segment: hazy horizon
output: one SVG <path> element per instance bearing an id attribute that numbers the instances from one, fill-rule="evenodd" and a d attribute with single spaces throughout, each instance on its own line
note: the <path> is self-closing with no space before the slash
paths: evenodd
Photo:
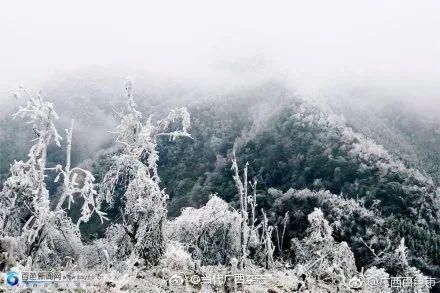
<path id="1" fill-rule="evenodd" d="M 0 30 L 3 40 L 0 58 L 0 89 L 5 92 L 21 85 L 36 87 L 59 76 L 83 68 L 107 68 L 140 76 L 144 73 L 160 78 L 202 85 L 245 82 L 249 80 L 263 78 L 280 78 L 300 90 L 313 95 L 330 90 L 335 92 L 352 87 L 370 87 L 412 93 L 420 93 L 431 100 L 438 100 L 438 85 L 440 81 L 440 38 L 437 32 L 440 24 L 437 14 L 440 3 L 433 1 L 418 3 L 407 1 L 370 1 L 361 4 L 350 1 L 277 2 L 268 4 L 245 2 L 206 3 L 201 1 L 191 1 L 183 3 L 163 2 L 159 3 L 129 1 L 124 4 L 110 1 L 64 3 L 53 1 L 41 1 L 25 4 L 7 1 L 0 5 Z"/>

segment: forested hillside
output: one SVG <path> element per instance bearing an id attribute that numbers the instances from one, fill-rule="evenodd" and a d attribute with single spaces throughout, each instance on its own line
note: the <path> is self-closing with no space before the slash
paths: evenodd
<path id="1" fill-rule="evenodd" d="M 408 248 L 409 263 L 428 275 L 440 277 L 440 194 L 437 185 L 419 163 L 420 169 L 413 168 L 415 162 L 401 160 L 400 149 L 389 151 L 377 143 L 360 131 L 361 127 L 353 121 L 354 131 L 344 117 L 336 115 L 330 106 L 299 95 L 278 83 L 269 82 L 263 85 L 225 92 L 222 96 L 209 99 L 191 99 L 205 93 L 177 87 L 171 90 L 172 98 L 168 100 L 156 95 L 161 88 L 151 88 L 145 91 L 143 98 L 138 98 L 139 110 L 145 118 L 152 114 L 152 121 L 161 123 L 156 117 L 161 117 L 171 108 L 186 105 L 191 116 L 190 139 L 171 139 L 167 136 L 157 138 L 159 186 L 168 194 L 168 218 L 183 221 L 182 209 L 189 207 L 208 209 L 207 203 L 216 198 L 215 194 L 238 210 L 237 182 L 233 180 L 235 170 L 231 169 L 234 151 L 240 166 L 249 163 L 248 179 L 258 181 L 255 193 L 257 206 L 256 217 L 263 218 L 275 229 L 271 237 L 276 247 L 275 256 L 292 265 L 302 259 L 299 239 L 307 239 L 309 234 L 310 216 L 318 207 L 332 230 L 331 236 L 337 243 L 346 242 L 351 249 L 358 270 L 375 266 L 383 268 L 390 274 L 399 274 L 399 265 L 392 261 L 394 251 L 403 237 Z M 111 134 L 105 133 L 116 125 L 113 105 L 121 105 L 121 100 L 114 94 L 107 96 L 112 88 L 101 87 L 100 92 L 92 86 L 77 81 L 69 86 L 65 85 L 48 89 L 54 97 L 54 105 L 59 106 L 62 119 L 58 122 L 64 129 L 73 117 L 78 128 L 72 150 L 72 164 L 90 168 L 98 183 L 105 181 L 114 156 L 122 151 L 111 142 Z M 0 125 L 0 178 L 2 182 L 9 176 L 9 165 L 16 159 L 25 157 L 33 134 L 30 129 L 4 113 Z M 113 223 L 120 223 L 124 216 L 121 207 L 127 204 L 123 198 L 127 191 L 122 183 L 117 183 L 113 189 L 114 200 L 112 204 L 103 203 L 102 209 L 111 220 L 100 226 L 97 214 L 88 222 L 81 225 L 84 240 L 89 242 L 104 236 L 107 227 Z M 48 149 L 48 165 L 66 164 L 64 151 L 51 145 Z M 54 174 L 46 177 L 47 189 L 58 199 L 64 192 L 53 182 Z M 73 220 L 81 217 L 79 206 L 68 211 Z M 146 164 L 148 157 L 139 156 L 139 160 Z M 81 89 L 73 94 L 75 86 Z"/>
<path id="2" fill-rule="evenodd" d="M 188 205 L 199 206 L 207 201 L 209 193 L 217 193 L 228 201 L 234 201 L 235 189 L 229 164 L 233 147 L 242 163 L 248 162 L 252 168 L 250 176 L 257 178 L 259 183 L 259 206 L 269 211 L 273 222 L 280 222 L 287 210 L 292 213 L 288 228 L 289 236 L 301 235 L 305 228 L 306 216 L 316 206 L 320 206 L 335 228 L 334 233 L 337 238 L 348 242 L 354 250 L 359 265 L 367 265 L 374 257 L 363 242 L 370 243 L 378 252 L 406 236 L 409 248 L 415 256 L 414 262 L 427 271 L 437 273 L 437 266 L 440 261 L 437 248 L 440 243 L 438 215 L 439 202 L 437 187 L 424 171 L 409 168 L 372 140 L 348 128 L 343 120 L 318 104 L 298 98 L 290 97 L 283 107 L 264 121 L 253 122 L 251 118 L 243 119 L 243 108 L 248 114 L 244 117 L 252 117 L 251 108 L 235 107 L 218 104 L 214 107 L 210 105 L 191 111 L 193 116 L 193 141 L 178 142 L 174 145 L 162 144 L 160 150 L 164 158 L 159 162 L 163 183 L 171 197 L 169 213 L 172 217 L 178 215 L 180 208 Z M 231 115 L 222 114 L 229 106 Z M 177 170 L 189 170 L 185 174 Z M 193 166 L 187 169 L 183 166 Z"/>

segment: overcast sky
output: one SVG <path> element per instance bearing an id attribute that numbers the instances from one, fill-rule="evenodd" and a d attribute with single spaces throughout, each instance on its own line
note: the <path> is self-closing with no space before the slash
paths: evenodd
<path id="1" fill-rule="evenodd" d="M 427 87 L 440 85 L 440 1 L 352 1 L 193 1 L 49 1 L 45 0 L 33 1 L 3 0 L 0 5 L 0 88 L 11 88 L 18 84 L 41 81 L 57 72 L 95 65 L 131 67 L 166 76 L 183 76 L 201 83 L 213 78 L 220 73 L 227 76 L 225 68 L 237 71 L 242 75 L 260 73 L 283 74 L 305 88 L 344 84 L 368 83 L 390 86 L 402 86 Z"/>

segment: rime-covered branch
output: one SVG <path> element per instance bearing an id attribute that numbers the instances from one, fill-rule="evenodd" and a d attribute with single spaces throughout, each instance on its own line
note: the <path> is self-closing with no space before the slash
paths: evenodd
<path id="1" fill-rule="evenodd" d="M 239 269 L 243 269 L 245 265 L 249 252 L 249 246 L 252 236 L 256 236 L 259 225 L 255 227 L 256 221 L 256 211 L 257 181 L 255 180 L 252 182 L 248 181 L 248 162 L 243 169 L 243 176 L 241 179 L 234 150 L 232 160 L 232 166 L 231 168 L 234 172 L 233 178 L 234 180 L 239 197 L 240 207 L 240 213 L 241 219 L 240 226 L 241 254 L 239 264 Z M 252 196 L 248 196 L 248 183 L 251 187 L 252 191 Z M 250 210 L 250 216 L 249 213 L 249 208 Z"/>
<path id="2" fill-rule="evenodd" d="M 47 154 L 47 148 L 53 141 L 59 147 L 62 139 L 55 126 L 54 122 L 58 117 L 51 103 L 44 100 L 40 93 L 35 98 L 27 91 L 23 89 L 29 99 L 25 107 L 20 107 L 18 112 L 12 116 L 26 118 L 32 126 L 34 137 L 34 142 L 28 154 L 29 158 L 26 162 L 16 161 L 11 167 L 11 175 L 6 181 L 0 195 L 0 206 L 1 242 L 11 248 L 8 253 L 21 265 L 60 265 L 69 260 L 79 260 L 82 248 L 81 237 L 78 227 L 74 225 L 62 206 L 65 200 L 69 199 L 69 208 L 75 194 L 79 194 L 85 201 L 79 223 L 88 220 L 92 211 L 100 212 L 95 204 L 96 193 L 93 182 L 94 178 L 90 172 L 78 167 L 72 169 L 70 156 L 72 137 L 72 127 L 67 133 L 67 161 L 65 167 L 57 166 L 53 168 L 46 168 Z M 62 194 L 59 201 L 52 210 L 50 201 L 51 197 L 45 183 L 46 171 L 55 170 L 59 172 L 56 181 L 62 176 L 64 177 Z M 84 178 L 81 187 L 77 180 L 79 173 Z M 91 204 L 92 210 L 88 209 Z"/>
<path id="3" fill-rule="evenodd" d="M 63 176 L 63 190 L 55 209 L 57 211 L 61 210 L 61 209 L 67 199 L 67 209 L 70 209 L 76 195 L 81 198 L 82 198 L 83 202 L 81 209 L 81 216 L 77 223 L 77 227 L 83 222 L 88 222 L 88 221 L 94 212 L 98 215 L 102 224 L 106 217 L 104 212 L 100 211 L 101 202 L 97 198 L 97 193 L 94 183 L 95 179 L 91 172 L 82 168 L 78 167 L 71 168 L 71 154 L 73 130 L 74 121 L 73 119 L 69 130 L 66 129 L 66 164 L 64 168 L 58 164 L 54 169 L 59 172 L 54 182 L 58 182 L 60 177 Z M 78 176 L 82 176 L 82 183 L 77 182 Z"/>

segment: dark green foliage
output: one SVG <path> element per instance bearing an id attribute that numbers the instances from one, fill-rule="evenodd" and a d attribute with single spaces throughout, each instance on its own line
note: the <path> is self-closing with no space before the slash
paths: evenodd
<path id="1" fill-rule="evenodd" d="M 208 201 L 210 194 L 219 192 L 223 198 L 232 201 L 235 194 L 235 188 L 231 179 L 230 166 L 227 157 L 233 146 L 235 139 L 240 136 L 242 130 L 249 123 L 248 115 L 241 115 L 240 109 L 235 109 L 230 105 L 204 105 L 188 109 L 191 113 L 191 132 L 192 140 L 170 141 L 163 140 L 159 144 L 160 159 L 159 164 L 159 174 L 162 181 L 162 186 L 166 187 L 166 191 L 170 196 L 170 202 L 168 210 L 170 216 L 176 216 L 180 214 L 180 209 L 187 206 L 200 207 Z"/>

